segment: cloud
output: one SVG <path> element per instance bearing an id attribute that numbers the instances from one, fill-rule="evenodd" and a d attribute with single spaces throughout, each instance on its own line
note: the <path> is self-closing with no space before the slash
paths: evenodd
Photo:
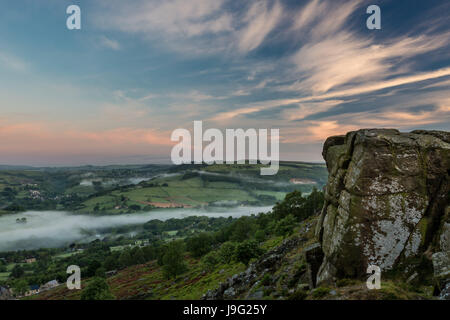
<path id="1" fill-rule="evenodd" d="M 124 154 L 137 153 L 141 154 L 150 153 L 154 147 L 169 146 L 173 144 L 170 140 L 170 132 L 159 131 L 154 129 L 120 127 L 112 129 L 95 131 L 78 129 L 64 124 L 57 125 L 40 122 L 23 122 L 25 123 L 7 124 L 0 125 L 0 138 L 3 142 L 0 147 L 0 154 L 8 154 L 8 156 L 15 154 L 42 154 L 46 153 L 53 154 L 78 154 L 89 153 L 102 155 L 113 154 Z"/>
<path id="2" fill-rule="evenodd" d="M 101 36 L 100 39 L 100 44 L 105 47 L 116 51 L 121 49 L 119 42 L 115 40 L 109 38 L 105 36 Z"/>
<path id="3" fill-rule="evenodd" d="M 396 38 L 384 44 L 375 44 L 372 40 L 359 38 L 349 32 L 339 32 L 331 37 L 315 42 L 306 43 L 291 59 L 303 79 L 290 86 L 290 90 L 296 90 L 310 92 L 314 94 L 324 93 L 333 88 L 358 82 L 380 80 L 407 71 L 406 66 L 400 67 L 399 61 L 443 47 L 448 40 L 449 35 L 408 37 Z"/>
<path id="4" fill-rule="evenodd" d="M 257 103 L 253 103 L 251 107 L 246 106 L 232 111 L 222 112 L 212 119 L 217 121 L 226 120 L 242 115 L 256 112 L 276 107 L 292 104 L 299 104 L 298 110 L 291 110 L 286 120 L 297 120 L 313 114 L 326 111 L 344 102 L 340 98 L 357 96 L 395 87 L 412 84 L 423 81 L 442 78 L 450 75 L 450 68 L 444 68 L 434 71 L 428 72 L 381 81 L 353 87 L 348 89 L 335 91 L 320 95 L 313 95 L 295 99 L 290 99 L 268 100 Z M 435 86 L 439 86 L 437 83 Z"/>
<path id="5" fill-rule="evenodd" d="M 239 32 L 238 48 L 242 52 L 249 52 L 260 46 L 268 34 L 277 26 L 283 15 L 283 10 L 278 1 L 269 9 L 267 1 L 260 1 L 253 4 L 248 11 L 243 21 L 248 24 Z"/>
<path id="6" fill-rule="evenodd" d="M 302 29 L 313 22 L 318 16 L 324 14 L 326 9 L 326 4 L 318 0 L 313 0 L 304 6 L 299 12 L 294 15 L 294 21 L 292 29 L 296 31 Z"/>
<path id="7" fill-rule="evenodd" d="M 376 82 L 369 83 L 362 85 L 358 86 L 354 86 L 348 89 L 333 91 L 325 94 L 306 97 L 298 100 L 300 102 L 305 101 L 320 100 L 341 97 L 345 97 L 358 95 L 378 91 L 384 89 L 396 87 L 415 83 L 423 81 L 445 77 L 450 75 L 450 68 L 443 68 L 433 71 L 420 73 L 412 75 L 399 77 L 393 79 Z"/>
<path id="8" fill-rule="evenodd" d="M 361 6 L 361 2 L 356 0 L 342 2 L 338 1 L 325 1 L 313 0 L 306 5 L 296 14 L 292 28 L 294 31 L 303 33 L 315 40 L 322 38 L 320 37 L 328 36 L 334 31 L 341 30 L 344 24 L 353 12 L 354 13 L 358 6 Z"/>
<path id="9" fill-rule="evenodd" d="M 140 34 L 147 39 L 161 39 L 169 47 L 184 53 L 205 54 L 224 52 L 245 54 L 259 47 L 270 33 L 283 18 L 283 9 L 280 3 L 267 0 L 252 1 L 248 4 L 243 4 L 240 10 L 231 10 L 231 0 L 190 0 L 188 3 L 184 0 L 147 1 L 139 0 L 132 3 L 122 1 L 112 0 L 102 2 L 102 6 L 96 15 L 98 18 L 95 23 L 103 29 L 110 29 L 119 30 L 123 32 Z"/>
<path id="10" fill-rule="evenodd" d="M 156 0 L 145 1 L 139 0 L 132 3 L 114 0 L 112 1 L 102 1 L 103 6 L 98 13 L 97 24 L 106 29 L 113 28 L 125 32 L 142 34 L 151 38 L 162 34 L 168 36 L 173 39 L 187 38 L 209 34 L 219 33 L 232 30 L 230 14 L 221 10 L 224 0 L 218 0 L 214 1 L 206 0 L 190 0 L 188 4 L 183 0 L 177 0 L 155 1 Z"/>
<path id="11" fill-rule="evenodd" d="M 405 131 L 408 131 L 426 126 L 440 124 L 448 127 L 450 122 L 450 98 L 445 90 L 432 92 L 420 92 L 415 94 L 411 94 L 405 99 L 401 99 L 396 103 L 395 108 L 388 106 L 381 106 L 377 109 L 366 111 L 345 113 L 341 113 L 326 117 L 320 120 L 306 120 L 300 123 L 297 128 L 286 131 L 288 137 L 284 142 L 297 143 L 323 142 L 328 136 L 335 135 L 344 134 L 349 131 L 356 130 L 363 128 L 394 128 Z"/>
<path id="12" fill-rule="evenodd" d="M 22 72 L 26 71 L 27 67 L 27 65 L 24 61 L 17 57 L 6 53 L 4 52 L 0 52 L 0 68 L 3 67 L 10 70 L 18 72 Z"/>

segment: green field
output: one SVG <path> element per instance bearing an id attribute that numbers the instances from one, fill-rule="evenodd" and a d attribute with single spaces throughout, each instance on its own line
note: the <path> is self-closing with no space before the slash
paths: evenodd
<path id="1" fill-rule="evenodd" d="M 273 176 L 260 176 L 260 169 L 268 166 L 247 164 L 221 165 L 197 165 L 189 164 L 178 166 L 169 166 L 151 165 L 63 168 L 40 168 L 14 169 L 0 168 L 0 215 L 12 212 L 31 210 L 63 210 L 91 214 L 118 214 L 134 212 L 156 208 L 194 208 L 210 206 L 249 206 L 272 205 L 281 200 L 289 191 L 298 190 L 308 194 L 314 186 L 321 189 L 326 182 L 327 172 L 324 164 L 292 162 L 281 162 L 278 173 Z M 292 179 L 303 179 L 307 184 L 294 184 Z M 135 185 L 131 182 L 133 178 L 138 178 L 141 183 Z"/>
<path id="2" fill-rule="evenodd" d="M 117 188 L 97 196 L 92 196 L 87 200 L 83 202 L 79 212 L 88 213 L 116 214 L 130 212 L 130 205 L 135 210 L 149 210 L 154 207 L 198 207 L 224 205 L 224 203 L 239 205 L 271 205 L 283 199 L 287 192 L 298 190 L 308 194 L 313 187 L 321 188 L 326 180 L 326 167 L 322 164 L 287 162 L 281 162 L 277 176 L 260 176 L 261 165 L 214 165 L 197 167 L 190 165 L 175 167 L 169 175 L 163 175 L 137 185 Z M 292 178 L 310 180 L 309 184 L 296 185 L 291 182 Z"/>

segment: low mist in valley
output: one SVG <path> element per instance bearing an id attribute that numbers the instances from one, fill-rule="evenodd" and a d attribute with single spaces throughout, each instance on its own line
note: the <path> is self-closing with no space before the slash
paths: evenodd
<path id="1" fill-rule="evenodd" d="M 94 216 L 75 214 L 59 211 L 30 211 L 18 214 L 0 216 L 0 251 L 8 251 L 56 247 L 61 247 L 76 241 L 88 241 L 106 236 L 108 228 L 142 224 L 148 221 L 157 219 L 162 220 L 166 220 L 172 218 L 182 218 L 192 216 L 227 217 L 231 216 L 236 218 L 245 215 L 258 214 L 256 213 L 270 211 L 272 207 L 237 207 L 235 208 L 218 208 L 213 210 L 191 209 L 167 209 L 155 210 L 143 213 L 126 214 L 111 216 Z M 26 217 L 27 223 L 18 223 L 15 219 L 21 219 Z"/>

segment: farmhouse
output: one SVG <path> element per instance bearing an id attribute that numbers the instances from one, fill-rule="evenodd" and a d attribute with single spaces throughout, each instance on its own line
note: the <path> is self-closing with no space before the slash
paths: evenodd
<path id="1" fill-rule="evenodd" d="M 59 284 L 60 283 L 56 280 L 52 280 L 48 282 L 40 287 L 40 291 L 42 292 L 43 291 L 49 290 L 53 288 L 58 286 Z"/>
<path id="2" fill-rule="evenodd" d="M 29 289 L 30 290 L 25 293 L 25 296 L 29 296 L 34 295 L 40 293 L 40 289 L 39 285 L 30 285 Z"/>
<path id="3" fill-rule="evenodd" d="M 149 240 L 147 239 L 143 240 L 136 240 L 135 242 L 135 246 L 141 247 L 141 248 L 149 245 Z"/>

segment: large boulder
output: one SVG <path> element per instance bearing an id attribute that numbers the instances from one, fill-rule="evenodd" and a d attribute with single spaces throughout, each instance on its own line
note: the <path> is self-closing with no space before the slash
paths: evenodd
<path id="1" fill-rule="evenodd" d="M 403 262 L 420 257 L 427 257 L 431 261 L 434 254 L 435 271 L 443 276 L 448 271 L 449 243 L 449 216 L 448 212 L 450 183 L 450 133 L 439 131 L 415 131 L 408 133 L 402 133 L 393 129 L 363 129 L 327 139 L 324 145 L 323 154 L 329 173 L 328 183 L 325 189 L 325 203 L 317 226 L 316 233 L 324 253 L 324 258 L 317 275 L 317 283 L 330 282 L 338 278 L 366 276 L 367 266 L 374 265 L 380 267 L 383 272 L 394 268 Z"/>

